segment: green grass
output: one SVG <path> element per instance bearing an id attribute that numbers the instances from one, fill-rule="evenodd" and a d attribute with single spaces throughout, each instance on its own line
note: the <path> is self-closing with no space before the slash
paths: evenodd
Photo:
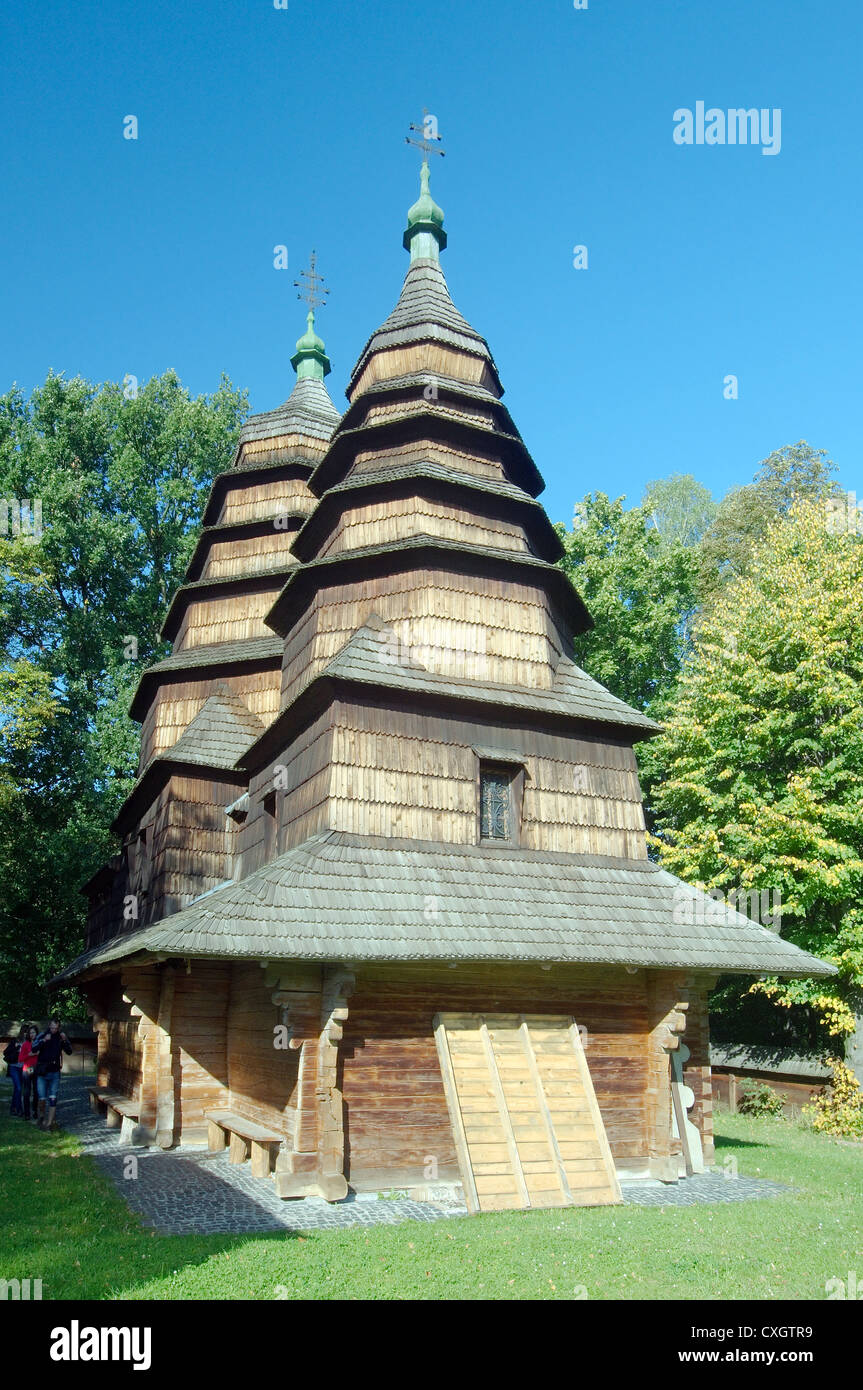
<path id="1" fill-rule="evenodd" d="M 718 1163 L 734 1155 L 740 1173 L 795 1185 L 795 1193 L 746 1203 L 685 1208 L 622 1208 L 550 1210 L 295 1235 L 166 1237 L 143 1228 L 70 1135 L 44 1134 L 8 1117 L 8 1091 L 0 1093 L 0 1201 L 4 1220 L 0 1232 L 0 1278 L 42 1278 L 44 1299 L 276 1299 L 572 1299 L 581 1285 L 590 1299 L 824 1299 L 826 1279 L 862 1273 L 863 1147 L 818 1136 L 786 1121 L 718 1114 Z"/>

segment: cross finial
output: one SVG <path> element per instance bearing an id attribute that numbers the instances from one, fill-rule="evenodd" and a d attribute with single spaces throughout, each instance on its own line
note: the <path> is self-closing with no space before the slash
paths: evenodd
<path id="1" fill-rule="evenodd" d="M 437 118 L 424 107 L 421 126 L 413 123 L 408 126 L 412 134 L 405 137 L 406 143 L 414 146 L 422 151 L 423 162 L 427 163 L 429 154 L 435 154 L 443 157 L 446 151 L 437 147 L 442 138 L 438 131 Z"/>
<path id="2" fill-rule="evenodd" d="M 316 272 L 316 253 L 313 249 L 310 256 L 309 268 L 300 272 L 300 279 L 294 281 L 294 285 L 299 288 L 298 298 L 306 302 L 312 312 L 318 307 L 325 306 L 330 290 L 324 286 L 323 278 Z"/>

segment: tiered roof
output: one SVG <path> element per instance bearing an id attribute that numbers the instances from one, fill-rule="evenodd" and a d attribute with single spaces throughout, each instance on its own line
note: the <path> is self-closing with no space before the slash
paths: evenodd
<path id="1" fill-rule="evenodd" d="M 234 771 L 260 795 L 266 771 L 316 715 L 345 694 L 362 710 L 410 708 L 415 740 L 423 740 L 423 716 L 447 711 L 499 734 L 530 727 L 544 740 L 563 734 L 556 765 L 572 771 L 567 736 L 626 753 L 614 762 L 633 783 L 620 799 L 639 800 L 631 744 L 659 727 L 590 678 L 572 659 L 572 637 L 592 625 L 582 600 L 558 565 L 561 544 L 537 501 L 543 481 L 504 405 L 498 372 L 486 341 L 454 307 L 438 259 L 447 239 L 423 164 L 420 199 L 410 211 L 404 242 L 412 257 L 397 305 L 364 346 L 349 381 L 349 408 L 341 420 L 322 383 L 330 366 L 310 312 L 307 332 L 297 345 L 298 383 L 285 405 L 246 423 L 231 472 L 217 478 L 199 545 L 166 619 L 165 632 L 174 635 L 190 605 L 272 587 L 266 635 L 179 648 L 143 676 L 134 707 L 142 713 L 166 679 L 205 671 L 214 684 L 203 706 L 175 743 L 149 764 Z M 622 963 L 652 967 L 832 975 L 833 969 L 732 911 L 715 927 L 705 898 L 644 858 L 443 842 L 350 832 L 329 824 L 233 883 L 224 884 L 175 914 L 97 946 L 67 969 L 66 976 L 136 955 L 335 960 L 518 960 Z M 287 476 L 302 483 L 284 517 L 284 546 L 278 566 L 211 576 L 206 568 L 214 543 L 246 543 L 260 533 L 265 514 L 230 519 L 226 505 L 239 473 L 248 487 Z M 437 638 L 420 660 L 408 648 L 394 660 L 385 651 L 392 632 L 426 620 L 489 634 L 484 677 L 462 673 Z M 218 674 L 282 661 L 281 707 L 269 722 L 255 719 L 236 690 L 218 685 Z M 150 770 L 145 768 L 127 808 L 139 805 Z M 688 916 L 675 913 L 681 892 L 697 906 Z M 574 789 L 556 784 L 545 795 L 570 799 Z M 431 895 L 440 908 L 431 922 L 423 909 Z M 363 756 L 374 755 L 373 731 Z M 602 822 L 628 830 L 634 822 Z"/>

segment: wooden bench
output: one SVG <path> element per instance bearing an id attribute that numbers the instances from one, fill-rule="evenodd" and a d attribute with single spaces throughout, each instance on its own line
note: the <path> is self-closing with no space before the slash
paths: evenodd
<path id="1" fill-rule="evenodd" d="M 102 1107 L 105 1107 L 107 1128 L 120 1128 L 120 1140 L 124 1143 L 131 1142 L 134 1130 L 137 1126 L 140 1114 L 140 1104 L 130 1098 L 98 1087 L 89 1087 L 90 1108 L 96 1113 L 100 1113 Z"/>
<path id="2" fill-rule="evenodd" d="M 206 1112 L 205 1117 L 208 1124 L 208 1147 L 211 1152 L 224 1150 L 229 1137 L 229 1161 L 234 1164 L 244 1162 L 251 1155 L 251 1170 L 254 1177 L 266 1177 L 270 1175 L 274 1154 L 284 1141 L 285 1136 L 268 1129 L 236 1113 L 224 1110 Z"/>

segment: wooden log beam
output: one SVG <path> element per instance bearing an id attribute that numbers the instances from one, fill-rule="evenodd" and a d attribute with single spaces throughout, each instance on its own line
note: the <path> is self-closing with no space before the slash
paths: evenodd
<path id="1" fill-rule="evenodd" d="M 671 1077 L 669 1053 L 677 1047 L 686 1023 L 685 977 L 679 972 L 648 971 L 646 984 L 649 1026 L 647 1041 L 647 1136 L 650 1175 L 664 1182 L 677 1182 L 681 1141 L 673 1137 L 671 1120 L 672 1108 Z"/>

